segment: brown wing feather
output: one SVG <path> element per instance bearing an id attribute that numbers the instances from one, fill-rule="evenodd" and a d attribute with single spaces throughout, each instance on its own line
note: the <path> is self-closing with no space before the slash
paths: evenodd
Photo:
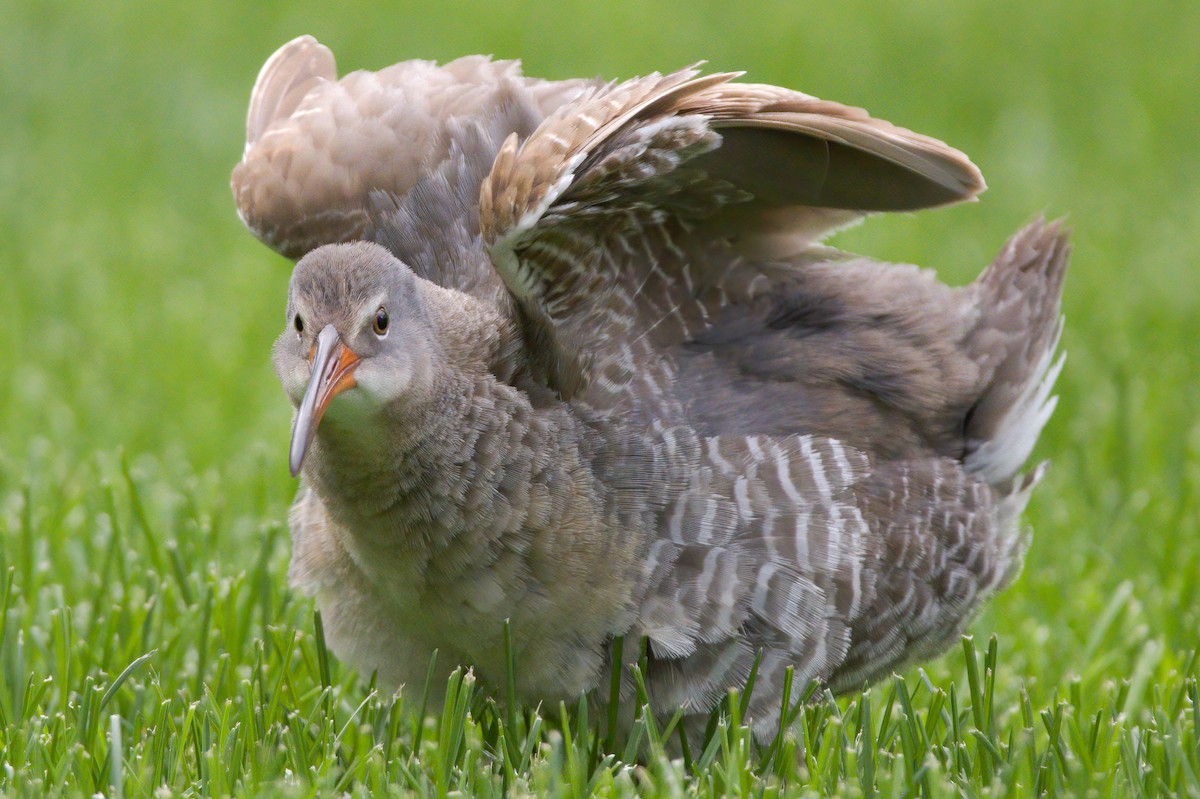
<path id="1" fill-rule="evenodd" d="M 480 227 L 497 270 L 520 304 L 547 356 L 547 370 L 562 396 L 576 399 L 590 382 L 589 374 L 607 371 L 608 396 L 593 398 L 613 411 L 619 404 L 613 399 L 632 378 L 633 354 L 609 346 L 615 331 L 623 340 L 674 313 L 707 316 L 691 293 L 693 264 L 684 241 L 721 239 L 719 247 L 728 249 L 718 272 L 761 267 L 735 261 L 767 238 L 784 250 L 875 209 L 903 210 L 971 198 L 984 184 L 968 158 L 942 143 L 869 117 L 865 112 L 774 87 L 732 84 L 734 73 L 700 77 L 689 69 L 608 85 L 553 114 L 523 143 L 510 136 L 480 191 Z M 622 357 L 627 368 L 612 367 Z"/>
<path id="2" fill-rule="evenodd" d="M 864 210 L 910 210 L 972 198 L 986 187 L 976 166 L 962 153 L 940 141 L 869 116 L 865 110 L 815 98 L 798 92 L 769 85 L 728 83 L 684 100 L 676 112 L 706 114 L 712 118 L 714 127 L 724 134 L 735 129 L 748 136 L 748 145 L 766 144 L 761 134 L 768 131 L 814 138 L 829 143 L 830 170 L 836 170 L 838 158 L 853 158 L 853 150 L 866 156 L 851 165 L 867 170 L 866 174 L 846 172 L 847 186 L 831 178 L 828 188 L 835 193 L 827 199 L 837 207 Z M 791 192 L 804 191 L 792 175 L 777 169 L 765 174 L 754 173 L 753 178 L 779 178 L 775 191 L 785 199 Z"/>
<path id="3" fill-rule="evenodd" d="M 729 73 L 696 78 L 696 70 L 688 69 L 663 76 L 656 74 L 600 88 L 581 100 L 554 113 L 524 142 L 519 144 L 517 137 L 510 137 L 497 157 L 493 170 L 481 188 L 480 201 L 481 229 L 488 244 L 502 245 L 505 239 L 529 233 L 533 225 L 585 170 L 580 170 L 585 158 L 624 127 L 637 120 L 670 115 L 669 102 L 735 77 Z"/>
<path id="4" fill-rule="evenodd" d="M 265 63 L 252 92 L 248 114 L 246 148 L 230 179 L 241 220 L 256 236 L 277 251 L 294 259 L 323 244 L 375 237 L 378 221 L 371 214 L 371 194 L 380 192 L 400 197 L 425 180 L 454 150 L 456 131 L 502 118 L 509 126 L 500 137 L 472 156 L 491 160 L 507 132 L 526 137 L 551 110 L 573 101 L 596 84 L 587 80 L 551 82 L 523 78 L 518 63 L 471 55 L 442 65 L 417 60 L 402 62 L 376 72 L 357 71 L 338 78 L 332 53 L 310 36 L 303 36 L 284 45 Z M 472 202 L 479 191 L 477 182 L 471 188 Z"/>
<path id="5" fill-rule="evenodd" d="M 272 122 L 290 116 L 296 109 L 305 95 L 323 81 L 332 81 L 337 79 L 336 64 L 332 51 L 308 35 L 296 38 L 280 48 L 264 63 L 252 91 L 246 126 L 247 148 L 257 141 Z"/>
<path id="6" fill-rule="evenodd" d="M 679 112 L 710 115 L 713 127 L 723 136 L 723 147 L 698 159 L 698 166 L 729 180 L 755 196 L 751 202 L 730 207 L 708 224 L 712 234 L 734 239 L 740 251 L 759 260 L 788 257 L 835 230 L 861 219 L 866 212 L 912 210 L 972 199 L 987 187 L 978 169 L 964 154 L 940 141 L 869 116 L 866 111 L 774 86 L 755 84 L 727 83 L 687 99 Z"/>

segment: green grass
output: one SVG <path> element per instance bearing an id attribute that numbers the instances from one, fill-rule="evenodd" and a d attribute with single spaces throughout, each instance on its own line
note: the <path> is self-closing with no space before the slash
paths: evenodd
<path id="1" fill-rule="evenodd" d="M 0 794 L 37 796 L 490 794 L 502 791 L 584 794 L 1090 795 L 1200 796 L 1200 315 L 1200 202 L 1199 5 L 1108 2 L 849 3 L 561 3 L 554 7 L 498 1 L 454 5 L 300 2 L 240 9 L 130 2 L 94 4 L 17 0 L 0 5 L 0 505 Z M 973 625 L 975 643 L 855 697 L 813 697 L 777 746 L 758 752 L 730 703 L 709 744 L 691 741 L 686 758 L 665 754 L 660 742 L 670 719 L 645 720 L 634 744 L 597 740 L 577 708 L 502 709 L 468 675 L 455 678 L 449 703 L 419 724 L 420 690 L 395 700 L 326 656 L 309 602 L 285 590 L 288 408 L 269 367 L 268 348 L 282 321 L 288 266 L 240 229 L 227 188 L 228 171 L 240 153 L 244 105 L 259 64 L 280 42 L 306 31 L 331 44 L 345 69 L 479 52 L 524 58 L 530 74 L 624 76 L 708 58 L 714 69 L 749 69 L 750 76 L 856 104 L 961 147 L 977 159 L 992 187 L 979 204 L 915 216 L 871 220 L 836 243 L 880 257 L 937 266 L 951 283 L 969 281 L 1014 228 L 1039 212 L 1070 215 L 1077 245 L 1066 297 L 1068 361 L 1058 410 L 1037 451 L 1055 464 L 1027 514 L 1037 533 L 1022 578 Z"/>

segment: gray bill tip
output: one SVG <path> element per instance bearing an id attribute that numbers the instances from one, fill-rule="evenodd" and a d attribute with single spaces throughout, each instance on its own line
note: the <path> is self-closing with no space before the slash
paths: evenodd
<path id="1" fill-rule="evenodd" d="M 354 352 L 342 344 L 340 336 L 332 324 L 325 326 L 318 335 L 308 384 L 303 398 L 298 408 L 293 427 L 289 451 L 289 469 L 293 477 L 298 476 L 307 453 L 315 436 L 320 421 L 331 399 L 342 391 L 357 385 L 352 374 L 360 360 Z"/>

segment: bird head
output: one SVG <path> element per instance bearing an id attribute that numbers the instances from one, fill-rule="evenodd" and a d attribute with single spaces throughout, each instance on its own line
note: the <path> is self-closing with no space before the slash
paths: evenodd
<path id="1" fill-rule="evenodd" d="M 290 284 L 285 329 L 275 343 L 272 361 L 286 393 L 296 409 L 288 462 L 293 476 L 298 474 L 323 418 L 338 426 L 366 425 L 385 408 L 428 392 L 434 380 L 440 349 L 422 297 L 422 280 L 384 248 L 367 242 L 321 246 L 297 262 Z"/>

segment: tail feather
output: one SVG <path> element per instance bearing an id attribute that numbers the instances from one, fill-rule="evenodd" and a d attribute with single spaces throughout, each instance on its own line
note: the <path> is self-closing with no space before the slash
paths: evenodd
<path id="1" fill-rule="evenodd" d="M 1053 412 L 1058 399 L 1050 394 L 1064 363 L 1065 355 L 1055 356 L 1063 327 L 1061 295 L 1070 249 L 1067 230 L 1060 221 L 1048 223 L 1039 219 L 1016 234 L 973 286 L 981 319 L 968 343 L 968 352 L 984 372 L 984 390 L 965 421 L 966 451 L 964 461 L 967 468 L 995 486 L 1011 479 L 1027 460 L 1043 428 Z"/>

